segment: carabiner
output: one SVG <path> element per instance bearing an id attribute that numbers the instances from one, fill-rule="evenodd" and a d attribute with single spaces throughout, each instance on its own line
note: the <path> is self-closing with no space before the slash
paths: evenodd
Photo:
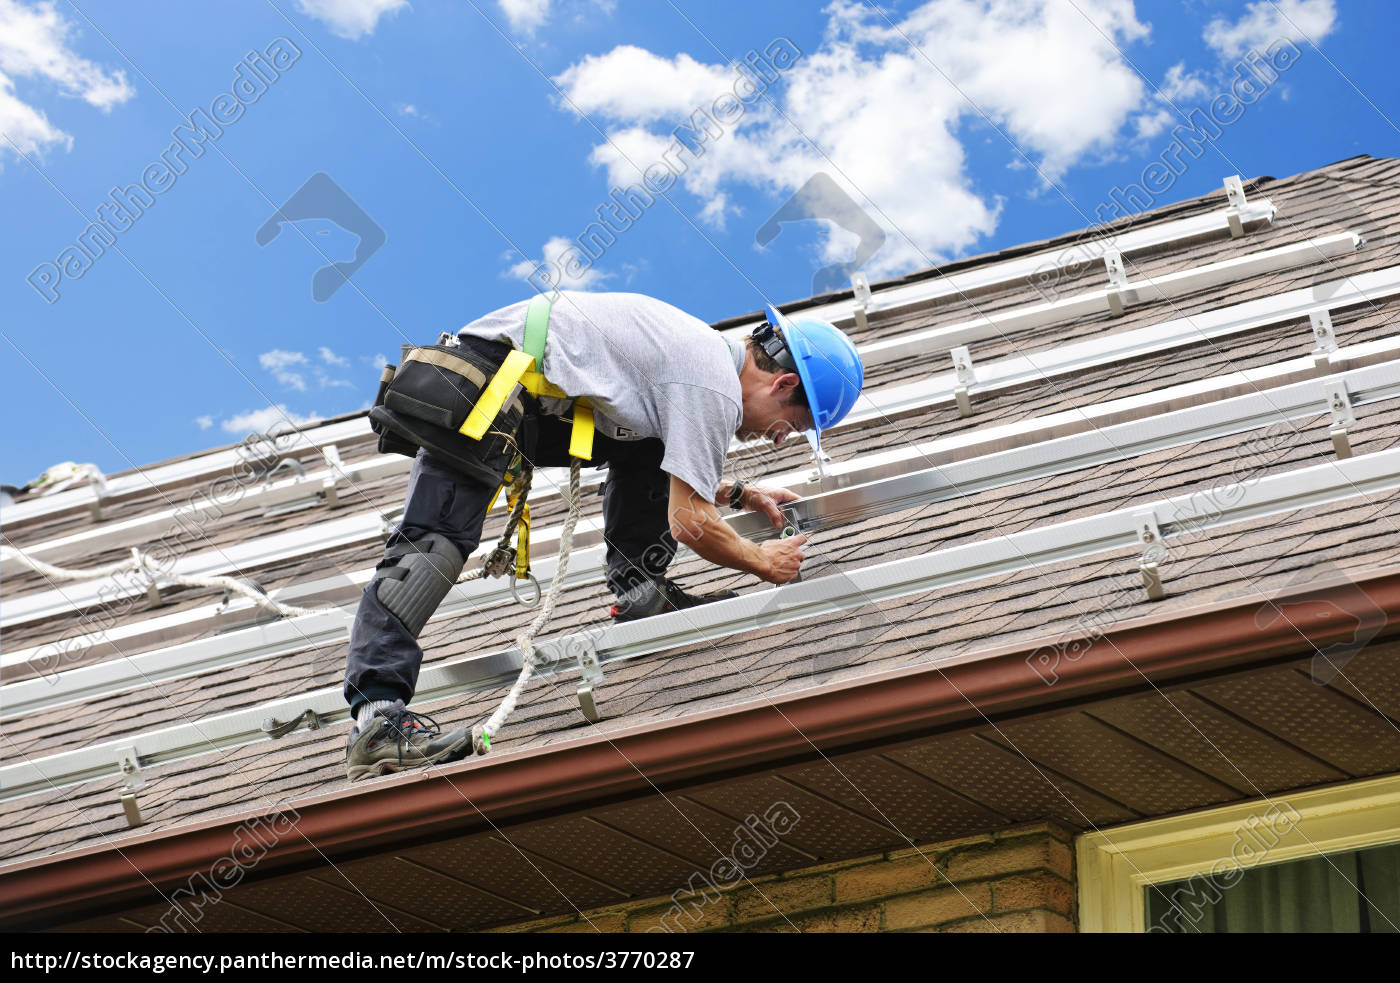
<path id="1" fill-rule="evenodd" d="M 542 597 L 542 589 L 536 577 L 531 573 L 526 576 L 534 591 L 534 597 L 528 602 L 521 598 L 518 587 L 519 579 L 513 573 L 510 577 L 510 589 L 513 599 L 518 603 L 527 608 L 532 608 L 538 605 Z"/>

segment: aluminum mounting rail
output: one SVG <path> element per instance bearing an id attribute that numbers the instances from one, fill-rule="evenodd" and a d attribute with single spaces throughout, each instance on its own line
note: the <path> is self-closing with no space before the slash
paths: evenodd
<path id="1" fill-rule="evenodd" d="M 901 360 L 920 352 L 945 351 L 974 342 L 1016 332 L 1110 312 L 1113 297 L 1122 307 L 1157 301 L 1275 271 L 1294 268 L 1357 250 L 1364 240 L 1358 232 L 1347 232 L 1318 238 L 1155 277 L 1139 279 L 1045 303 L 1029 305 L 951 325 L 942 326 L 870 344 L 860 351 L 866 369 Z"/>
<path id="2" fill-rule="evenodd" d="M 889 287 L 873 292 L 865 307 L 867 313 L 888 312 L 925 305 L 948 297 L 959 297 L 991 288 L 1020 283 L 1029 287 L 1048 278 L 1057 278 L 1063 269 L 1100 264 L 1106 252 L 1115 248 L 1121 255 L 1231 232 L 1231 211 L 1247 228 L 1272 221 L 1277 210 L 1269 198 L 1246 202 L 1241 209 L 1228 208 L 1052 248 L 1022 257 L 978 266 L 964 271 L 931 277 L 913 283 Z M 847 299 L 803 310 L 801 314 L 846 326 L 855 321 L 856 299 Z M 748 335 L 757 321 L 725 331 L 735 336 Z"/>
<path id="3" fill-rule="evenodd" d="M 246 459 L 239 452 L 242 444 L 220 451 L 108 478 L 104 500 L 170 486 L 205 477 L 212 478 L 235 467 Z M 370 431 L 365 416 L 333 423 L 311 425 L 268 440 L 276 442 L 276 451 L 284 455 L 314 447 L 324 447 L 343 441 L 367 435 Z M 100 501 L 92 488 L 83 486 L 6 506 L 0 516 L 4 525 L 9 526 L 76 508 L 90 507 Z"/>
<path id="4" fill-rule="evenodd" d="M 1327 408 L 1330 393 L 1339 386 L 1353 409 L 1400 398 L 1400 360 L 1319 378 L 1021 446 L 1013 446 L 1005 434 L 992 437 L 981 446 L 1006 446 L 1003 450 L 960 460 L 949 460 L 947 440 L 903 447 L 835 465 L 826 483 L 827 491 L 808 496 L 787 509 L 798 529 L 808 532 L 1066 472 L 1315 415 Z M 312 646 L 340 644 L 348 640 L 349 612 L 336 612 L 340 617 L 305 616 L 93 665 L 8 684 L 1 690 L 5 718 L 211 669 L 288 653 Z M 455 587 L 433 620 L 454 618 L 509 598 L 502 581 L 475 581 Z M 566 584 L 573 586 L 599 581 L 603 573 L 600 548 L 574 554 Z M 774 533 L 763 517 L 746 513 L 727 519 L 737 532 L 757 541 Z M 335 578 L 343 599 L 352 602 L 371 571 L 360 576 Z M 37 668 L 62 667 L 59 658 L 41 648 L 31 651 Z M 555 559 L 539 563 L 537 573 L 543 581 L 553 576 Z M 1104 419 L 1123 412 L 1121 407 L 1104 407 Z"/>
<path id="5" fill-rule="evenodd" d="M 1385 300 L 1400 294 L 1400 266 L 1365 273 L 1134 330 L 1106 335 L 1027 356 L 1013 356 L 977 364 L 968 392 L 975 396 L 1040 382 L 1190 344 L 1212 340 L 1324 312 Z M 335 477 L 330 469 L 248 491 L 234 500 L 204 496 L 187 505 L 94 527 L 68 536 L 23 547 L 40 560 L 69 549 L 97 553 L 116 545 L 140 545 L 143 535 L 153 536 L 199 524 L 207 516 L 270 507 L 311 495 Z M 839 432 L 874 420 L 954 402 L 959 379 L 951 372 L 906 384 L 866 390 L 849 416 L 834 429 Z M 348 486 L 339 491 L 340 502 L 353 502 L 354 483 L 407 473 L 412 461 L 398 455 L 385 455 L 342 468 Z M 566 469 L 543 469 L 535 500 L 555 495 L 568 475 Z M 0 575 L 16 574 L 22 566 L 12 559 L 0 565 Z M 582 477 L 585 487 L 601 483 L 603 475 L 592 470 Z M 758 447 L 758 442 L 736 443 L 730 453 Z"/>
<path id="6" fill-rule="evenodd" d="M 1188 494 L 803 581 L 641 621 L 605 627 L 593 633 L 567 635 L 540 643 L 547 675 L 564 674 L 580 664 L 573 657 L 580 653 L 593 666 L 727 637 L 749 630 L 848 610 L 864 605 L 1138 545 L 1144 516 L 1154 520 L 1163 541 L 1272 514 L 1295 511 L 1400 488 L 1400 449 L 1391 449 L 1221 487 L 1217 495 Z M 322 725 L 349 719 L 339 686 L 288 697 L 262 705 L 0 767 L 0 800 L 117 774 L 119 760 L 135 760 L 139 767 L 149 767 L 265 739 L 264 720 L 292 721 L 311 711 Z M 519 650 L 507 649 L 429 667 L 421 673 L 415 698 L 421 703 L 511 682 L 522 665 Z"/>
<path id="7" fill-rule="evenodd" d="M 1083 246 L 1072 246 L 1052 258 L 1042 254 L 999 263 L 875 293 L 868 307 L 871 311 L 896 309 L 951 295 L 1015 281 L 1067 265 L 1083 264 Z M 1242 208 L 1224 210 L 1134 230 L 1095 243 L 1104 243 L 1124 254 L 1172 242 L 1192 239 L 1228 229 L 1231 211 L 1247 225 L 1272 219 L 1275 207 L 1267 200 L 1246 203 Z M 105 499 L 216 475 L 233 467 L 240 460 L 236 448 L 110 478 Z M 91 488 L 81 487 L 4 508 L 4 523 L 12 524 L 96 503 L 98 498 Z M 365 436 L 368 432 L 368 422 L 363 418 L 304 427 L 298 435 L 288 435 L 283 453 Z M 852 303 L 845 302 L 812 309 L 806 313 L 840 323 L 854 319 Z M 1265 267 L 1248 268 L 1251 256 L 1227 262 L 1246 264 L 1238 275 L 1247 275 Z M 884 356 L 878 348 L 867 365 L 877 364 Z M 746 327 L 733 333 L 748 333 Z"/>
<path id="8" fill-rule="evenodd" d="M 1183 407 L 1314 377 L 1324 370 L 1340 372 L 1400 355 L 1400 336 L 1343 348 L 1323 356 L 1295 359 L 999 426 L 952 434 L 912 446 L 906 445 L 828 465 L 825 482 L 813 481 L 806 468 L 772 476 L 768 480 L 791 488 L 805 497 L 890 475 L 887 462 L 916 461 L 899 469 L 917 468 L 920 458 L 930 465 L 946 466 L 958 461 L 1148 416 L 1169 407 Z M 42 669 L 64 663 L 63 652 L 81 656 L 94 647 L 119 653 L 149 645 L 198 623 L 213 622 L 221 632 L 269 618 L 244 599 L 236 598 L 223 603 L 206 605 L 24 649 L 0 652 L 0 670 L 28 662 Z M 369 567 L 286 587 L 272 594 L 278 601 L 295 604 L 353 603 L 371 575 Z M 544 557 L 557 541 L 559 526 L 536 530 L 533 543 L 537 573 L 545 577 Z M 496 581 L 478 582 L 479 604 L 503 602 L 509 595 Z M 602 541 L 597 517 L 584 520 L 574 539 L 579 546 Z M 492 544 L 487 541 L 472 556 L 478 560 Z M 366 535 L 371 535 L 372 521 L 366 519 Z M 548 491 L 545 481 L 539 481 L 541 493 Z M 313 529 L 307 539 L 319 538 Z"/>
<path id="9" fill-rule="evenodd" d="M 339 505 L 357 504 L 357 485 L 407 473 L 412 461 L 400 455 L 383 455 L 352 464 L 264 484 L 250 482 L 246 490 L 237 485 L 232 489 L 211 492 L 201 486 L 193 497 L 175 493 L 171 497 L 188 499 L 186 504 L 120 520 L 104 522 L 73 534 L 20 547 L 31 557 L 58 565 L 84 565 L 80 559 L 67 563 L 57 558 L 65 555 L 76 558 L 95 555 L 119 546 L 146 546 L 166 536 L 185 537 L 211 521 L 234 514 L 274 508 L 303 500 L 327 500 L 329 495 Z M 14 575 L 28 569 L 18 561 L 8 558 L 0 562 L 0 576 Z"/>

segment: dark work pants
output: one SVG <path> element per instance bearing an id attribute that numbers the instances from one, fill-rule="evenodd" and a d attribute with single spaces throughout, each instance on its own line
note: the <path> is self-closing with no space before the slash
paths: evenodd
<path id="1" fill-rule="evenodd" d="M 677 550 L 668 523 L 669 477 L 660 467 L 665 448 L 660 440 L 618 441 L 599 434 L 595 437 L 593 463 L 609 465 L 603 493 L 608 586 L 619 595 L 647 576 L 662 576 Z M 413 696 L 422 659 L 422 648 L 397 617 L 384 608 L 377 595 L 379 581 L 372 578 L 364 590 L 351 631 L 344 694 L 355 713 L 362 702 L 401 699 L 407 704 Z M 404 517 L 386 544 L 386 551 L 434 532 L 447 537 L 467 556 L 479 545 L 487 506 L 496 490 L 459 473 L 421 449 L 411 468 Z M 539 415 L 535 466 L 568 466 L 570 420 Z M 508 348 L 486 342 L 472 344 L 498 351 L 502 359 Z M 387 557 L 376 567 L 376 572 L 398 562 Z"/>

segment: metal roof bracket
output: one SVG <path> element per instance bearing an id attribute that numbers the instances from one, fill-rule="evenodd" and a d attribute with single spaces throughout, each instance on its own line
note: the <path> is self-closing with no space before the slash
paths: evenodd
<path id="1" fill-rule="evenodd" d="M 1124 295 L 1128 288 L 1128 282 L 1121 254 L 1117 249 L 1108 249 L 1103 256 L 1110 286 L 1106 294 L 1110 312 L 1115 317 L 1124 315 L 1127 300 Z"/>
<path id="2" fill-rule="evenodd" d="M 1350 458 L 1353 453 L 1349 440 L 1348 427 L 1357 424 L 1344 376 L 1333 376 L 1323 380 L 1324 394 L 1332 419 L 1330 434 L 1336 456 L 1340 459 Z"/>
<path id="3" fill-rule="evenodd" d="M 1230 207 L 1226 211 L 1225 216 L 1232 239 L 1244 236 L 1244 229 L 1241 217 L 1241 213 L 1246 204 L 1246 196 L 1241 179 L 1238 174 L 1224 178 L 1224 187 Z"/>
<path id="4" fill-rule="evenodd" d="M 340 504 L 337 486 L 339 481 L 345 477 L 343 464 L 336 445 L 328 445 L 322 449 L 323 456 L 329 467 L 329 473 L 322 483 L 322 492 L 326 506 L 331 509 L 337 508 Z"/>
<path id="5" fill-rule="evenodd" d="M 578 703 L 583 716 L 591 723 L 597 723 L 601 718 L 594 695 L 594 689 L 602 683 L 604 677 L 598 655 L 595 639 L 590 632 L 569 637 L 556 645 L 564 652 L 572 654 L 575 658 L 582 677 L 577 692 Z"/>
<path id="6" fill-rule="evenodd" d="M 1139 569 L 1149 600 L 1162 600 L 1164 593 L 1158 563 L 1166 554 L 1154 509 L 1134 514 L 1134 520 L 1139 541 L 1143 548 L 1143 553 L 1139 563 Z"/>
<path id="7" fill-rule="evenodd" d="M 872 296 L 868 278 L 864 273 L 853 273 L 851 280 L 853 289 L 853 315 L 858 329 L 863 330 L 868 329 L 867 308 Z"/>
<path id="8" fill-rule="evenodd" d="M 126 792 L 120 795 L 119 800 L 130 829 L 142 825 L 143 819 L 134 792 Z"/>
<path id="9" fill-rule="evenodd" d="M 302 713 L 286 722 L 279 721 L 276 717 L 265 718 L 260 728 L 270 737 L 274 739 L 279 738 L 293 732 L 304 722 L 309 730 L 319 729 L 321 725 L 320 719 L 314 709 L 309 708 Z"/>
<path id="10" fill-rule="evenodd" d="M 381 527 L 381 536 L 387 541 L 398 527 L 402 520 L 405 513 L 405 506 L 400 506 L 380 513 Z"/>
<path id="11" fill-rule="evenodd" d="M 960 416 L 966 417 L 972 414 L 969 392 L 969 388 L 975 384 L 975 371 L 968 346 L 959 346 L 951 349 L 957 383 L 954 393 Z"/>
<path id="12" fill-rule="evenodd" d="M 1337 351 L 1338 347 L 1329 309 L 1323 309 L 1309 313 L 1310 326 L 1317 344 L 1312 352 L 1315 363 L 1319 369 L 1329 369 L 1331 364 L 1331 353 Z"/>
<path id="13" fill-rule="evenodd" d="M 141 825 L 143 821 L 136 798 L 136 791 L 144 785 L 138 756 L 134 746 L 120 749 L 118 753 L 118 765 L 127 787 L 118 797 L 129 827 L 134 828 Z"/>

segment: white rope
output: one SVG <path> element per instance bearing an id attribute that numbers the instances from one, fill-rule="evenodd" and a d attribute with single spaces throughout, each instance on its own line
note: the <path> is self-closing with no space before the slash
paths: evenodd
<path id="1" fill-rule="evenodd" d="M 472 744 L 477 755 L 489 752 L 491 737 L 500 731 L 506 720 L 513 712 L 520 696 L 532 675 L 536 654 L 534 639 L 543 628 L 552 613 L 559 591 L 564 581 L 575 527 L 579 516 L 580 480 L 580 461 L 575 457 L 571 462 L 570 479 L 565 501 L 568 512 L 561 531 L 555 573 L 539 612 L 524 631 L 516 638 L 515 643 L 522 653 L 523 664 L 517 680 L 495 711 L 482 725 L 472 729 Z"/>
<path id="2" fill-rule="evenodd" d="M 0 559 L 13 559 L 33 571 L 53 580 L 80 581 L 111 577 L 126 571 L 143 576 L 148 584 L 156 584 L 158 577 L 176 586 L 223 589 L 239 595 L 283 617 L 290 617 L 314 613 L 332 608 L 304 608 L 277 602 L 244 582 L 235 578 L 224 576 L 199 577 L 152 570 L 149 557 L 136 548 L 131 549 L 131 559 L 110 565 L 84 570 L 54 566 L 29 556 L 22 550 L 9 546 L 0 546 Z"/>

